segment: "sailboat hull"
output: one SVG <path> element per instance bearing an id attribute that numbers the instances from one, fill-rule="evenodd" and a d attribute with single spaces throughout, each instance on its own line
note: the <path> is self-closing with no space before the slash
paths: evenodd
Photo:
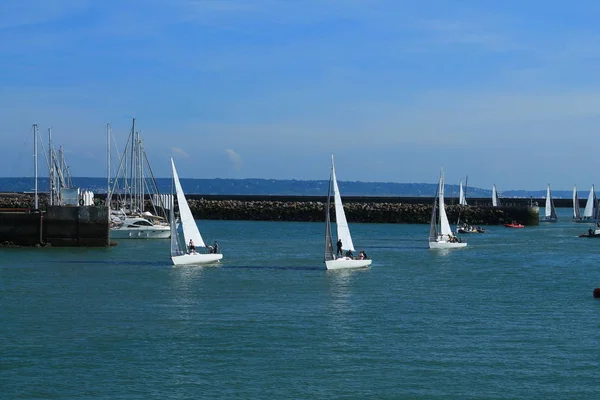
<path id="1" fill-rule="evenodd" d="M 591 223 L 598 222 L 597 220 L 591 217 L 582 217 L 578 218 L 573 218 L 573 221 L 577 223 Z"/>
<path id="2" fill-rule="evenodd" d="M 171 232 L 169 227 L 155 226 L 148 229 L 140 228 L 115 228 L 110 230 L 110 235 L 111 239 L 166 239 L 170 238 Z"/>
<path id="3" fill-rule="evenodd" d="M 540 222 L 557 222 L 557 218 L 555 217 L 545 217 L 540 219 Z"/>
<path id="4" fill-rule="evenodd" d="M 432 249 L 447 249 L 462 248 L 467 246 L 467 243 L 440 241 L 432 241 L 430 242 L 429 243 L 429 248 Z"/>
<path id="5" fill-rule="evenodd" d="M 357 259 L 339 258 L 334 260 L 325 261 L 327 271 L 328 270 L 343 269 L 360 268 L 364 268 L 370 266 L 373 260 L 365 259 Z"/>
<path id="6" fill-rule="evenodd" d="M 173 264 L 177 266 L 182 265 L 202 265 L 215 263 L 223 258 L 223 254 L 182 254 L 184 255 L 172 256 L 171 259 Z"/>

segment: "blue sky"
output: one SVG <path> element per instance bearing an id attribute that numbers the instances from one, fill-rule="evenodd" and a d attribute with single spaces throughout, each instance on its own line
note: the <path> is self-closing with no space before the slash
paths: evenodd
<path id="1" fill-rule="evenodd" d="M 105 124 L 110 121 L 118 145 L 122 148 L 134 115 L 156 176 L 169 177 L 169 157 L 174 155 L 181 178 L 213 178 L 328 179 L 330 152 L 335 154 L 338 179 L 354 181 L 436 182 L 442 166 L 448 183 L 456 183 L 467 174 L 470 186 L 500 189 L 543 189 L 549 181 L 555 189 L 587 188 L 599 178 L 600 120 L 600 3 L 593 1 L 516 1 L 240 0 L 52 0 L 3 0 L 0 9 L 0 176 L 31 175 L 31 124 L 38 123 L 43 134 L 51 126 L 55 144 L 64 146 L 67 161 L 74 176 L 106 176 Z"/>

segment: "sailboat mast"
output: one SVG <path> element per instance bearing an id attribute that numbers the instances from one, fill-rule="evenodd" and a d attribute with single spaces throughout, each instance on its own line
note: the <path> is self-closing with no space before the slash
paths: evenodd
<path id="1" fill-rule="evenodd" d="M 55 171 L 54 154 L 52 146 L 52 132 L 51 128 L 48 128 L 48 143 L 49 165 L 49 184 L 50 186 L 49 201 L 50 206 L 55 204 L 54 198 L 55 200 Z"/>
<path id="2" fill-rule="evenodd" d="M 129 174 L 130 178 L 128 186 L 130 211 L 134 210 L 134 200 L 133 196 L 134 174 L 134 156 L 135 152 L 134 148 L 135 144 L 135 118 L 133 118 L 131 132 L 131 143 L 130 156 L 131 154 L 130 161 L 130 169 Z"/>
<path id="3" fill-rule="evenodd" d="M 37 147 L 38 125 L 36 124 L 33 125 L 34 141 L 34 209 L 39 209 L 38 198 L 38 160 Z"/>
<path id="4" fill-rule="evenodd" d="M 325 213 L 325 222 L 326 226 L 325 231 L 325 246 L 324 257 L 325 261 L 327 261 L 335 259 L 333 252 L 333 243 L 331 235 L 331 220 L 330 216 L 331 200 L 331 194 L 333 175 L 333 162 L 332 167 L 330 173 L 330 178 L 328 187 L 327 200 Z"/>
<path id="5" fill-rule="evenodd" d="M 111 176 L 110 169 L 110 145 L 111 127 L 110 123 L 107 123 L 106 129 L 107 135 L 107 194 L 106 205 L 110 205 L 110 174 Z"/>

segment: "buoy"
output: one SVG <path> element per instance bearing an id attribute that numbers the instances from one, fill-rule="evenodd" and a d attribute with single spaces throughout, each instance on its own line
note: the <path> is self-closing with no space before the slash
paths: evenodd
<path id="1" fill-rule="evenodd" d="M 600 287 L 596 288 L 595 288 L 593 292 L 593 297 L 596 298 L 600 298 Z"/>

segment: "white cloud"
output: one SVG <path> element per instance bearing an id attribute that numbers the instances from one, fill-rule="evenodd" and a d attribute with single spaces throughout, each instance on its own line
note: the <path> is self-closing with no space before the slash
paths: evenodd
<path id="1" fill-rule="evenodd" d="M 242 165 L 242 159 L 240 155 L 238 153 L 231 149 L 226 149 L 225 151 L 229 159 L 233 166 L 236 171 L 241 171 Z"/>

